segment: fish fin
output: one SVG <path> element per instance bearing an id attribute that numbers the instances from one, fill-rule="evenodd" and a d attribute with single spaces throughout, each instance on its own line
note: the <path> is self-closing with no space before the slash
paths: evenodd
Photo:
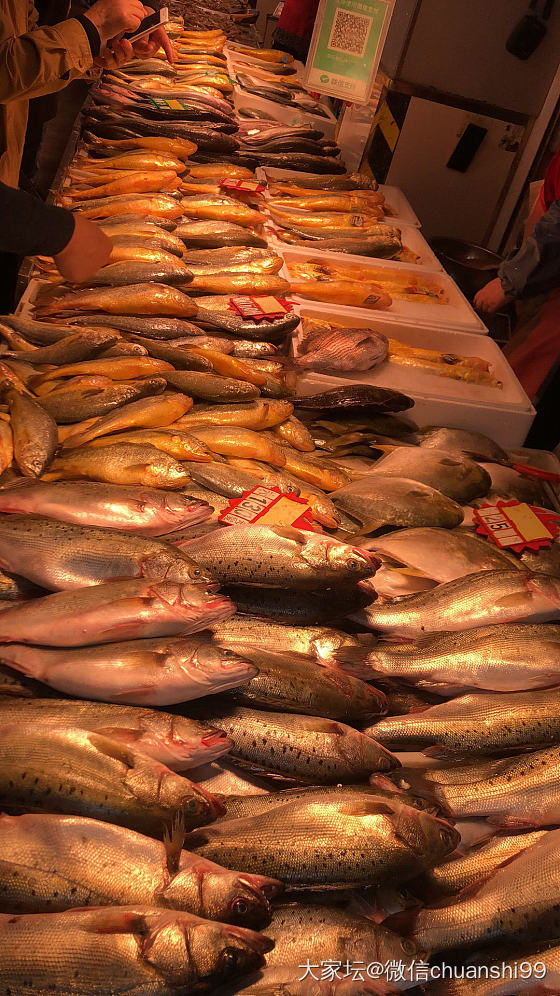
<path id="1" fill-rule="evenodd" d="M 353 894 L 346 910 L 347 912 L 379 924 L 385 920 L 385 915 L 374 902 L 372 902 L 359 893 Z"/>
<path id="2" fill-rule="evenodd" d="M 96 729 L 96 733 L 111 740 L 118 741 L 126 745 L 130 745 L 142 738 L 142 732 L 137 729 L 121 727 L 107 727 Z"/>
<path id="3" fill-rule="evenodd" d="M 387 524 L 381 519 L 370 519 L 362 522 L 358 531 L 350 535 L 350 540 L 353 541 L 361 537 L 373 534 L 379 529 Z"/>
<path id="4" fill-rule="evenodd" d="M 336 650 L 336 659 L 338 663 L 351 664 L 369 664 L 368 659 L 370 652 L 370 647 L 352 647 L 342 646 Z"/>
<path id="5" fill-rule="evenodd" d="M 130 910 L 108 907 L 98 912 L 95 922 L 85 927 L 88 932 L 101 934 L 132 933 L 147 933 L 147 927 L 144 915 Z M 82 907 L 81 912 L 93 912 L 90 907 Z M 80 912 L 79 908 L 73 912 Z"/>
<path id="6" fill-rule="evenodd" d="M 339 812 L 353 816 L 384 815 L 394 815 L 395 810 L 388 802 L 375 797 L 368 797 L 367 799 L 353 800 L 348 802 L 341 806 Z"/>
<path id="7" fill-rule="evenodd" d="M 123 689 L 115 691 L 111 691 L 112 698 L 118 699 L 132 695 L 140 697 L 149 695 L 157 688 L 157 684 L 155 681 L 154 683 Z M 113 733 L 107 735 L 113 736 Z"/>
<path id="8" fill-rule="evenodd" d="M 432 704 L 419 704 L 421 705 L 416 705 L 409 709 L 408 714 L 422 713 L 432 708 Z M 423 752 L 427 753 L 428 751 Z"/>
<path id="9" fill-rule="evenodd" d="M 290 526 L 281 526 L 275 525 L 272 527 L 275 534 L 282 538 L 298 542 L 303 545 L 305 541 L 305 535 L 302 531 Z"/>
<path id="10" fill-rule="evenodd" d="M 472 759 L 472 755 L 470 755 L 467 749 L 462 750 L 460 749 L 455 750 L 442 744 L 435 744 L 430 747 L 422 750 L 421 753 L 428 758 L 459 761 L 463 760 L 467 761 Z M 424 711 L 424 706 L 419 709 L 410 711 Z"/>
<path id="11" fill-rule="evenodd" d="M 395 793 L 403 792 L 404 790 L 399 788 L 391 779 L 384 775 L 376 772 L 374 772 L 369 777 L 369 784 L 373 787 L 380 789 L 378 790 L 388 791 Z"/>
<path id="12" fill-rule="evenodd" d="M 523 819 L 510 815 L 506 814 L 487 817 L 487 822 L 500 831 L 521 830 L 525 830 L 529 831 L 539 829 L 540 825 L 537 820 Z"/>
<path id="13" fill-rule="evenodd" d="M 242 875 L 239 878 L 239 882 L 250 888 L 255 888 L 264 894 L 266 899 L 270 900 L 277 897 L 284 889 L 284 884 L 279 880 L 252 873 L 246 877 Z"/>
<path id="14" fill-rule="evenodd" d="M 183 814 L 178 812 L 173 818 L 171 829 L 167 826 L 164 831 L 163 842 L 165 850 L 166 866 L 168 873 L 172 876 L 176 875 L 179 870 L 180 857 L 182 852 L 186 834 Z"/>
<path id="15" fill-rule="evenodd" d="M 118 741 L 98 733 L 88 733 L 87 736 L 90 743 L 105 755 L 123 763 L 129 768 L 134 766 L 134 758 L 129 749 L 123 744 Z"/>

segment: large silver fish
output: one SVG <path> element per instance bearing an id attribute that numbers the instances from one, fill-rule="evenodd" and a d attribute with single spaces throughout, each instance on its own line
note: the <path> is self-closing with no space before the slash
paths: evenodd
<path id="1" fill-rule="evenodd" d="M 16 571 L 41 587 L 53 590 L 81 588 L 101 582 L 129 578 L 152 578 L 157 580 L 207 585 L 212 579 L 208 571 L 170 543 L 152 538 L 135 536 L 117 530 L 72 524 L 38 516 L 14 514 L 0 517 L 0 563 L 9 571 Z"/>
<path id="2" fill-rule="evenodd" d="M 110 582 L 73 591 L 58 592 L 5 610 L 0 615 L 0 643 L 23 642 L 43 645 L 76 646 L 111 642 L 118 638 L 131 639 L 192 633 L 234 613 L 236 607 L 227 597 L 206 592 L 203 587 L 135 580 Z"/>
<path id="3" fill-rule="evenodd" d="M 261 876 L 231 872 L 181 848 L 181 833 L 176 831 L 163 843 L 122 827 L 87 818 L 49 814 L 27 814 L 17 817 L 0 815 L 0 845 L 3 857 L 0 873 L 4 912 L 19 913 L 61 912 L 74 907 L 122 905 L 136 903 L 184 910 L 205 918 L 255 927 L 264 925 L 270 918 L 269 900 L 281 890 L 281 883 Z M 24 861 L 28 873 L 24 876 L 14 875 Z"/>
<path id="4" fill-rule="evenodd" d="M 15 643 L 0 647 L 0 660 L 29 677 L 34 677 L 60 692 L 107 702 L 160 706 L 173 704 L 228 690 L 246 682 L 258 674 L 255 665 L 238 654 L 221 648 L 205 632 L 191 637 L 181 636 L 173 639 L 137 640 L 69 650 L 33 647 Z"/>
<path id="5" fill-rule="evenodd" d="M 397 914 L 386 922 L 394 929 L 408 928 L 407 932 L 423 949 L 431 952 L 499 943 L 518 944 L 541 943 L 558 938 L 559 921 L 558 894 L 560 887 L 560 829 L 548 833 L 507 863 L 499 867 L 475 888 L 440 907 Z"/>
<path id="6" fill-rule="evenodd" d="M 365 881 L 371 886 L 387 882 L 402 882 L 433 866 L 454 849 L 459 841 L 459 834 L 449 823 L 392 800 L 357 793 L 333 800 L 298 801 L 254 817 L 225 821 L 212 828 L 191 834 L 187 845 L 210 860 L 217 860 L 229 867 L 278 877 L 289 889 L 362 887 Z"/>
<path id="7" fill-rule="evenodd" d="M 416 643 L 391 644 L 378 643 L 372 647 L 341 647 L 337 652 L 337 659 L 352 666 L 358 663 L 361 676 L 392 678 L 423 686 L 427 683 L 446 686 L 457 692 L 464 688 L 476 688 L 500 692 L 528 691 L 560 684 L 560 626 L 556 624 L 541 624 L 514 623 L 470 629 L 463 632 L 433 633 Z"/>
<path id="8" fill-rule="evenodd" d="M 558 792 L 558 779 L 560 775 L 560 747 L 556 746 L 528 754 L 522 754 L 509 758 L 440 769 L 429 769 L 420 774 L 405 772 L 400 783 L 406 789 L 408 785 L 425 784 L 447 814 L 457 819 L 486 818 L 491 825 L 511 829 L 530 829 L 560 824 L 560 796 Z"/>
<path id="9" fill-rule="evenodd" d="M 60 914 L 0 915 L 0 974 L 4 987 L 15 995 L 38 996 L 51 992 L 76 996 L 90 996 L 94 993 L 127 996 L 133 991 L 151 996 L 182 996 L 201 991 L 214 991 L 219 984 L 257 969 L 263 964 L 263 955 L 272 948 L 272 942 L 263 935 L 241 927 L 205 920 L 186 912 L 139 906 L 72 910 Z"/>
<path id="10" fill-rule="evenodd" d="M 382 457 L 375 465 L 371 473 L 377 476 L 404 477 L 415 480 L 435 488 L 451 499 L 463 504 L 485 495 L 491 490 L 491 480 L 489 474 L 478 464 L 467 458 L 445 450 L 427 449 L 411 447 L 400 447 Z"/>
<path id="11" fill-rule="evenodd" d="M 512 622 L 544 622 L 560 620 L 560 578 L 529 572 L 495 570 L 467 576 L 442 585 L 432 590 L 411 595 L 383 605 L 375 603 L 356 615 L 356 619 L 373 629 L 393 635 L 414 638 L 435 631 L 462 631 L 485 625 Z"/>
<path id="12" fill-rule="evenodd" d="M 200 523 L 212 514 L 211 506 L 182 493 L 172 492 L 161 489 L 138 486 L 115 485 L 90 481 L 28 481 L 0 490 L 0 512 L 34 514 L 86 526 L 106 527 L 144 535 L 164 535 L 173 531 Z"/>
<path id="13" fill-rule="evenodd" d="M 363 533 L 375 533 L 378 529 L 424 526 L 437 526 L 450 529 L 462 523 L 463 513 L 460 506 L 435 489 L 410 479 L 369 474 L 365 479 L 355 481 L 335 491 L 331 497 L 336 507 L 358 523 Z"/>
<path id="14" fill-rule="evenodd" d="M 364 730 L 390 750 L 404 751 L 428 748 L 431 755 L 454 755 L 495 754 L 560 744 L 560 687 L 537 691 L 491 694 L 487 692 L 460 696 L 450 701 L 404 715 L 381 719 Z"/>
<path id="15" fill-rule="evenodd" d="M 347 725 L 323 718 L 263 711 L 239 707 L 205 705 L 200 715 L 196 710 L 190 714 L 203 718 L 226 733 L 233 740 L 232 757 L 256 773 L 273 773 L 312 784 L 324 784 L 361 781 L 375 771 L 388 771 L 399 766 L 398 759 L 367 737 Z"/>
<path id="16" fill-rule="evenodd" d="M 489 570 L 510 570 L 514 568 L 523 569 L 523 565 L 514 557 L 486 540 L 461 530 L 450 530 L 433 527 L 400 529 L 388 535 L 364 541 L 364 547 L 376 553 L 392 559 L 422 573 L 440 583 L 451 581 L 463 576 Z"/>
<path id="17" fill-rule="evenodd" d="M 302 588 L 337 585 L 350 581 L 358 581 L 374 573 L 378 563 L 376 559 L 358 548 L 323 535 L 303 531 L 287 526 L 270 526 L 249 525 L 223 529 L 180 545 L 181 550 L 186 551 L 221 582 L 280 585 Z"/>
<path id="18" fill-rule="evenodd" d="M 187 828 L 197 827 L 223 813 L 223 807 L 213 796 L 188 779 L 115 739 L 73 728 L 41 727 L 36 723 L 0 726 L 0 800 L 3 811 L 18 814 L 25 812 L 56 812 L 99 819 L 158 837 L 177 813 L 181 815 Z"/>
<path id="19" fill-rule="evenodd" d="M 36 724 L 41 727 L 71 727 L 107 736 L 176 770 L 183 770 L 212 762 L 230 749 L 231 741 L 220 731 L 207 725 L 165 712 L 148 708 L 135 708 L 129 705 L 99 703 L 87 700 L 51 698 L 23 698 L 15 697 L 3 702 L 0 714 L 0 726 L 18 724 Z"/>

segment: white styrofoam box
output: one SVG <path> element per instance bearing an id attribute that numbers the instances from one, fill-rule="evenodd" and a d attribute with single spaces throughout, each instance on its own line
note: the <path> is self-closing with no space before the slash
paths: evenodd
<path id="1" fill-rule="evenodd" d="M 237 84 L 234 84 L 233 93 L 235 110 L 239 112 L 246 109 L 256 111 L 265 119 L 272 119 L 291 127 L 304 125 L 321 131 L 326 138 L 334 141 L 336 134 L 337 120 L 327 106 L 321 105 L 325 112 L 326 116 L 312 114 L 312 113 L 290 105 L 278 103 L 247 91 Z"/>
<path id="2" fill-rule="evenodd" d="M 363 264 L 365 281 L 368 270 L 374 274 L 371 278 L 372 283 L 377 281 L 375 271 L 381 269 L 389 275 L 392 269 L 400 276 L 408 271 L 414 279 L 422 272 L 434 283 L 443 289 L 447 297 L 447 303 L 405 301 L 395 298 L 390 308 L 382 311 L 377 311 L 341 305 L 327 304 L 328 308 L 342 315 L 347 314 L 349 318 L 382 316 L 388 322 L 412 321 L 421 326 L 432 328 L 451 328 L 487 336 L 488 330 L 450 276 L 444 271 L 433 272 L 410 268 L 396 267 L 390 260 L 383 261 L 367 258 Z M 301 263 L 306 260 L 314 262 L 324 260 L 324 253 L 320 250 L 299 250 L 295 248 L 285 247 L 281 252 L 285 262 L 282 274 L 286 279 L 290 278 L 288 265 L 291 261 Z M 293 295 L 295 300 L 307 304 L 309 299 Z M 343 257 L 348 265 L 353 265 L 353 256 Z M 326 307 L 321 302 L 313 302 Z"/>
<path id="3" fill-rule="evenodd" d="M 535 416 L 534 408 L 497 344 L 491 338 L 452 329 L 425 329 L 412 322 L 387 322 L 383 312 L 371 312 L 366 318 L 362 310 L 360 318 L 342 314 L 332 306 L 306 303 L 298 308 L 302 317 L 332 322 L 349 327 L 372 328 L 408 345 L 462 355 L 479 357 L 488 362 L 494 375 L 503 385 L 502 389 L 463 382 L 392 363 L 383 363 L 372 371 L 321 374 L 310 371 L 298 376 L 298 392 L 307 395 L 345 384 L 355 383 L 368 384 L 399 390 L 415 399 L 415 406 L 408 414 L 420 425 L 435 424 L 485 433 L 506 448 L 522 445 Z"/>
<path id="4" fill-rule="evenodd" d="M 335 262 L 373 262 L 403 269 L 414 267 L 414 272 L 419 268 L 432 272 L 440 272 L 444 269 L 427 242 L 421 234 L 420 230 L 414 227 L 395 225 L 401 230 L 403 246 L 415 253 L 419 260 L 417 264 L 373 257 L 368 257 L 355 254 L 332 252 L 321 248 L 321 243 L 317 241 L 316 250 L 321 252 L 322 259 L 326 257 Z M 270 219 L 266 226 L 266 235 L 270 246 L 281 253 L 288 248 L 306 255 L 312 250 L 304 249 L 283 241 L 280 236 L 277 225 Z M 334 232 L 332 237 L 336 237 Z"/>
<path id="5" fill-rule="evenodd" d="M 384 194 L 387 205 L 392 213 L 385 216 L 379 220 L 397 227 L 406 226 L 420 228 L 421 224 L 401 189 L 397 187 L 380 185 L 377 187 Z M 257 168 L 256 175 L 261 181 L 270 182 L 293 179 L 299 181 L 301 186 L 305 188 L 305 181 L 306 173 L 300 171 L 288 170 L 266 166 Z"/>

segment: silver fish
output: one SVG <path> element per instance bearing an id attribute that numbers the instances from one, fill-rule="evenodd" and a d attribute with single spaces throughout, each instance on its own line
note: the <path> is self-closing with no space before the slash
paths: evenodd
<path id="1" fill-rule="evenodd" d="M 332 498 L 336 507 L 358 523 L 363 533 L 373 533 L 379 529 L 422 526 L 437 526 L 445 528 L 453 528 L 461 523 L 464 516 L 460 506 L 433 488 L 415 481 L 401 477 L 368 474 L 365 479 L 353 482 L 334 492 Z"/>
<path id="2" fill-rule="evenodd" d="M 467 575 L 489 570 L 510 570 L 514 568 L 522 570 L 523 566 L 514 556 L 483 539 L 462 530 L 449 530 L 431 527 L 400 530 L 388 535 L 364 541 L 364 547 L 379 555 L 388 557 L 415 570 L 440 583 L 448 582 Z"/>
<path id="3" fill-rule="evenodd" d="M 386 475 L 392 477 L 406 477 L 435 488 L 452 500 L 465 504 L 488 493 L 491 487 L 491 480 L 489 475 L 480 465 L 469 459 L 445 450 L 427 449 L 411 447 L 400 447 L 382 457 L 375 465 L 371 473 L 375 475 Z"/>
<path id="4" fill-rule="evenodd" d="M 528 572 L 495 570 L 467 576 L 442 585 L 431 591 L 414 594 L 384 605 L 374 603 L 354 618 L 373 629 L 411 639 L 433 631 L 461 631 L 484 625 L 519 621 L 530 622 L 546 622 L 560 619 L 560 580 L 546 575 Z"/>
<path id="5" fill-rule="evenodd" d="M 41 587 L 53 590 L 80 588 L 101 582 L 129 578 L 152 578 L 156 580 L 206 585 L 212 581 L 210 574 L 193 560 L 174 546 L 162 540 L 131 535 L 123 531 L 78 525 L 38 516 L 14 514 L 0 517 L 0 563 L 9 571 L 18 570 L 20 574 Z"/>
<path id="6" fill-rule="evenodd" d="M 258 674 L 255 665 L 238 654 L 216 646 L 206 632 L 196 635 L 171 639 L 138 640 L 70 650 L 30 647 L 14 643 L 0 648 L 0 660 L 29 677 L 36 678 L 60 692 L 108 702 L 161 706 L 177 703 L 228 690 L 246 682 Z"/>

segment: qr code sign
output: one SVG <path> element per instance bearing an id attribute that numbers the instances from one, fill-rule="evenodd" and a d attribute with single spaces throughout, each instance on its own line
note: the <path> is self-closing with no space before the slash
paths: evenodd
<path id="1" fill-rule="evenodd" d="M 328 44 L 330 49 L 360 57 L 364 55 L 371 27 L 371 18 L 365 15 L 349 12 L 340 8 L 337 8 Z"/>

